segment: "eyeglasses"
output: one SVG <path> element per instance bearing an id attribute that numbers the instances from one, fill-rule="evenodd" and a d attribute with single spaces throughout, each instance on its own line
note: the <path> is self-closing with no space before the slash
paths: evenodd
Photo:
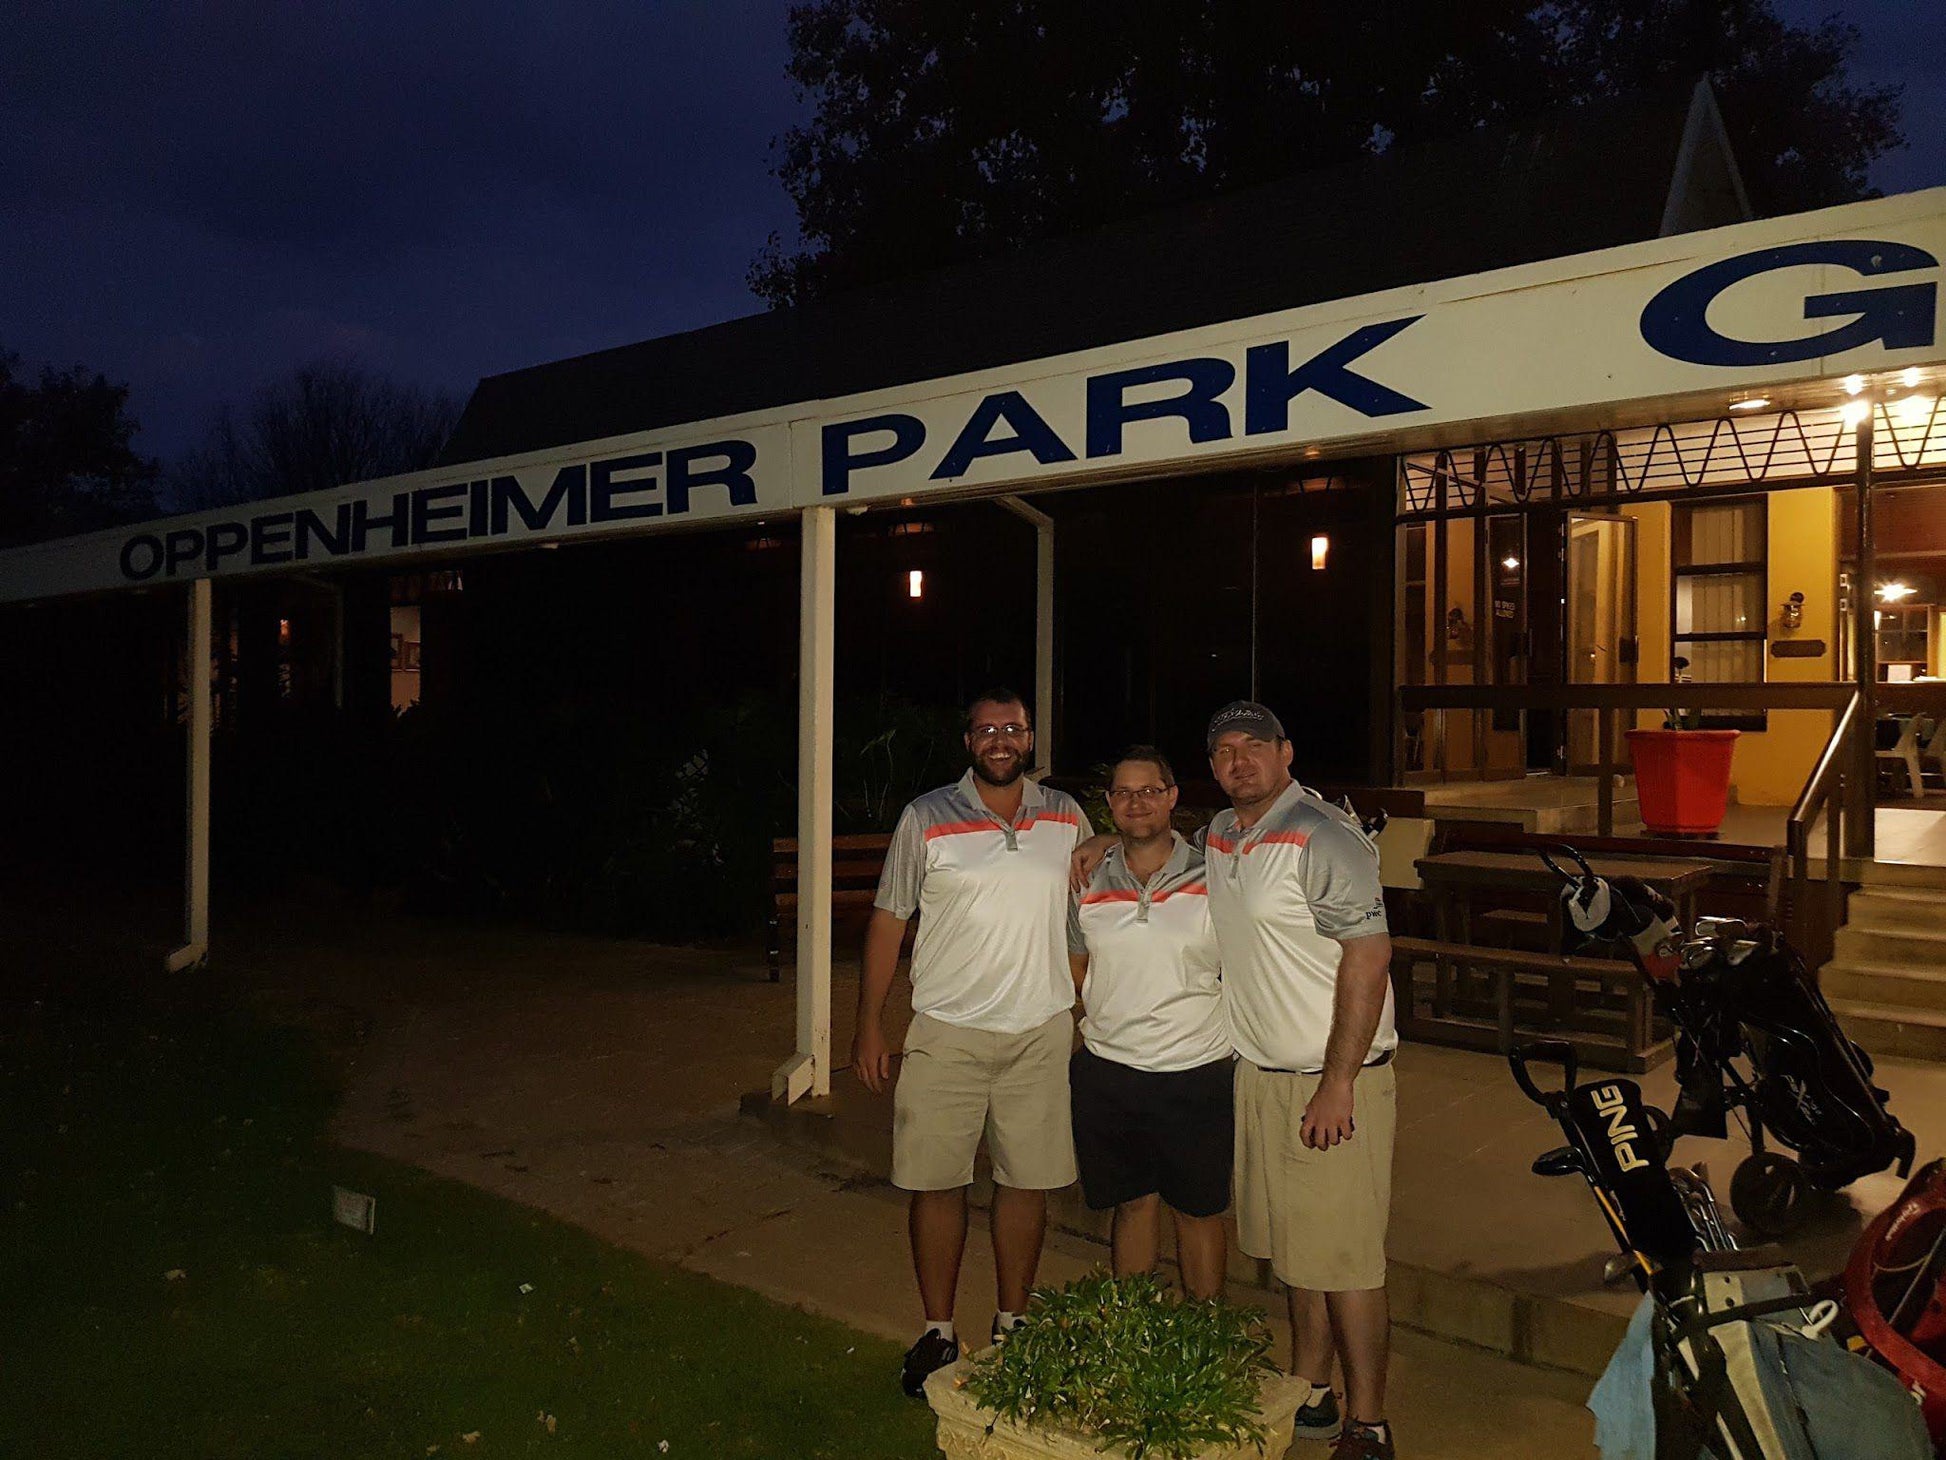
<path id="1" fill-rule="evenodd" d="M 1170 788 L 1158 786 L 1146 787 L 1109 787 L 1106 793 L 1109 800 L 1117 803 L 1156 799 L 1165 796 Z"/>
<path id="2" fill-rule="evenodd" d="M 969 731 L 970 737 L 976 741 L 987 741 L 1002 736 L 1014 739 L 1022 738 L 1032 732 L 1029 726 L 1015 722 L 1009 722 L 1004 724 L 983 724 L 972 726 Z"/>

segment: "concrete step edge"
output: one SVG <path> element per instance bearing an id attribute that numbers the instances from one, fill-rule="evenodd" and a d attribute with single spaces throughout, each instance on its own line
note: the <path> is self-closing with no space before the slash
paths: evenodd
<path id="1" fill-rule="evenodd" d="M 1898 979 L 1946 986 L 1946 965 L 1924 965 L 1894 964 L 1862 959 L 1834 959 L 1821 970 L 1818 977 L 1822 980 L 1834 974 L 1871 979 Z"/>
<path id="2" fill-rule="evenodd" d="M 1914 942 L 1939 946 L 1941 959 L 1946 959 L 1946 931 L 1909 926 L 1873 926 L 1848 923 L 1837 929 L 1835 938 L 1875 938 Z"/>
<path id="3" fill-rule="evenodd" d="M 1946 1031 L 1946 1010 L 1933 1010 L 1907 1005 L 1888 1004 L 1872 1001 L 1835 998 L 1828 1001 L 1832 1008 L 1841 1018 L 1885 1024 L 1899 1024 L 1916 1025 Z"/>
<path id="4" fill-rule="evenodd" d="M 1841 927 L 1858 934 L 1879 934 L 1897 937 L 1911 935 L 1923 937 L 1935 936 L 1935 930 L 1946 926 L 1946 910 L 1942 910 L 1939 922 L 1868 910 L 1850 913 Z"/>
<path id="5" fill-rule="evenodd" d="M 1850 896 L 1852 904 L 1862 901 L 1925 907 L 1937 907 L 1946 915 L 1946 891 L 1929 887 L 1918 886 L 1865 884 Z"/>

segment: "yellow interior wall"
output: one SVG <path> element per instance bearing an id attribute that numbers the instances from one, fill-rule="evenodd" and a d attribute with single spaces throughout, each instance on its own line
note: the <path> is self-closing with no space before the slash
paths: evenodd
<path id="1" fill-rule="evenodd" d="M 1766 673 L 1772 682 L 1830 681 L 1837 676 L 1837 525 L 1835 492 L 1830 487 L 1808 487 L 1768 493 L 1768 581 L 1767 627 L 1770 639 L 1823 640 L 1826 652 L 1814 658 L 1778 658 L 1766 652 Z M 1733 776 L 1738 800 L 1751 805 L 1792 805 L 1831 734 L 1833 715 L 1823 710 L 1771 710 L 1766 732 L 1745 734 L 1737 744 Z M 1780 608 L 1793 590 L 1805 594 L 1801 627 L 1794 631 L 1782 628 Z"/>
<path id="2" fill-rule="evenodd" d="M 1667 502 L 1628 503 L 1621 512 L 1635 523 L 1636 621 L 1638 644 L 1637 683 L 1667 683 L 1670 676 L 1671 640 L 1672 506 Z M 1637 728 L 1656 729 L 1663 725 L 1662 711 L 1638 711 L 1635 722 Z"/>

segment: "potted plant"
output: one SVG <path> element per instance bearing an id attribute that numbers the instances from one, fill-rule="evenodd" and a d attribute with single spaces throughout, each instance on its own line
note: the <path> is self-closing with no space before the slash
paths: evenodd
<path id="1" fill-rule="evenodd" d="M 1293 1417 L 1309 1385 L 1277 1371 L 1269 1356 L 1270 1338 L 1262 1313 L 1223 1302 L 1184 1299 L 1147 1274 L 1116 1278 L 1097 1273 L 1058 1289 L 1037 1290 L 1025 1321 L 1004 1342 L 937 1372 L 926 1381 L 927 1396 L 938 1418 L 937 1444 L 950 1460 L 1080 1460 L 1105 1454 L 1150 1460 L 1256 1460 L 1283 1455 L 1291 1440 Z"/>
<path id="2" fill-rule="evenodd" d="M 1648 832 L 1677 836 L 1715 835 L 1725 817 L 1737 729 L 1702 729 L 1700 710 L 1671 709 L 1660 730 L 1631 729 L 1627 733 L 1641 817 Z M 1676 683 L 1688 683 L 1688 659 L 1678 657 L 1674 662 Z"/>

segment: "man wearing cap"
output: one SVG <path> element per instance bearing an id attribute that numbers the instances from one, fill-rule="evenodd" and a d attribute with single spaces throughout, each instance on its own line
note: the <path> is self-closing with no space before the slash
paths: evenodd
<path id="1" fill-rule="evenodd" d="M 1292 746 L 1276 716 L 1262 705 L 1238 700 L 1215 713 L 1205 740 L 1214 776 L 1232 803 L 1208 827 L 1205 842 L 1210 909 L 1222 955 L 1226 1006 L 1237 1053 L 1234 1183 L 1240 1246 L 1247 1254 L 1267 1260 L 1289 1291 L 1296 1373 L 1314 1386 L 1299 1416 L 1299 1433 L 1323 1439 L 1338 1431 L 1337 1460 L 1391 1460 L 1394 1448 L 1383 1413 L 1389 1338 L 1385 1256 L 1395 1119 L 1394 1051 L 1397 1046 L 1389 976 L 1390 946 L 1375 848 L 1355 819 L 1304 789 L 1291 777 Z M 1346 1384 L 1343 1424 L 1329 1386 L 1334 1337 Z"/>
<path id="2" fill-rule="evenodd" d="M 1094 1210 L 1112 1210 L 1112 1263 L 1116 1275 L 1150 1271 L 1158 1261 L 1162 1206 L 1172 1210 L 1183 1289 L 1193 1298 L 1213 1297 L 1223 1288 L 1226 1240 L 1222 1217 L 1230 1200 L 1232 1105 L 1231 1045 L 1201 853 L 1171 828 L 1177 795 L 1174 773 L 1160 750 L 1141 745 L 1125 751 L 1112 768 L 1107 799 L 1118 835 L 1075 904 L 1068 940 L 1084 1010 L 1082 1045 L 1071 1062 L 1074 1137 L 1085 1199 Z"/>
<path id="3" fill-rule="evenodd" d="M 862 1082 L 876 1093 L 891 1079 L 891 1059 L 881 1020 L 907 923 L 916 911 L 920 920 L 911 965 L 913 1011 L 895 1093 L 892 1180 L 910 1195 L 909 1238 L 927 1327 L 905 1356 L 901 1385 L 918 1398 L 928 1374 L 957 1360 L 959 1349 L 953 1318 L 976 1150 L 985 1136 L 995 1184 L 990 1223 L 997 1282 L 996 1341 L 1018 1321 L 1027 1304 L 1046 1228 L 1046 1193 L 1076 1180 L 1068 1078 L 1075 990 L 1067 958 L 1068 874 L 1072 849 L 1093 830 L 1072 797 L 1024 779 L 1034 742 L 1027 710 L 1017 693 L 995 688 L 970 703 L 964 740 L 972 764 L 960 781 L 928 793 L 905 807 L 893 835 L 866 939 L 852 1064 Z"/>

